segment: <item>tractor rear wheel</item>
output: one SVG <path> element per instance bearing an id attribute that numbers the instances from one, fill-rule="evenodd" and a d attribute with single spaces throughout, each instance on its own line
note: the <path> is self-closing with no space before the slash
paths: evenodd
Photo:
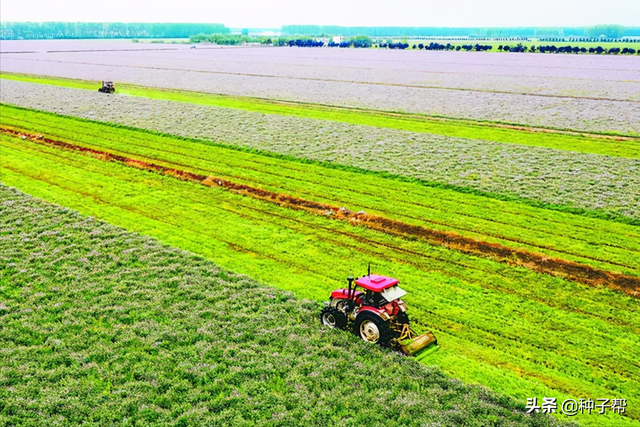
<path id="1" fill-rule="evenodd" d="M 335 328 L 343 330 L 347 327 L 347 318 L 343 312 L 332 307 L 324 307 L 320 314 L 320 319 L 322 324 L 331 328 Z"/>
<path id="2" fill-rule="evenodd" d="M 365 341 L 371 343 L 376 343 L 385 348 L 390 346 L 390 342 L 392 338 L 392 333 L 389 324 L 373 313 L 367 312 L 362 312 L 357 317 L 354 324 L 354 333 L 359 336 Z"/>

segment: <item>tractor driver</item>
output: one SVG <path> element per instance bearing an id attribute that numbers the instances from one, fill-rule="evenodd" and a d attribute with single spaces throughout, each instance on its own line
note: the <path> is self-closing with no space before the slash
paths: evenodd
<path id="1" fill-rule="evenodd" d="M 372 290 L 366 290 L 365 297 L 364 299 L 367 301 L 368 305 L 378 308 L 387 303 L 388 302 L 384 299 L 380 293 L 371 291 Z"/>

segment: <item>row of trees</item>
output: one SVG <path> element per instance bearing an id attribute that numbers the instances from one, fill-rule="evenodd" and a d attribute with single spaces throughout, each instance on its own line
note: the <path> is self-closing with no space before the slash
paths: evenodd
<path id="1" fill-rule="evenodd" d="M 366 36 L 357 36 L 337 42 L 329 41 L 326 45 L 324 41 L 309 37 L 260 37 L 244 35 L 218 34 L 213 34 L 209 35 L 203 34 L 199 34 L 190 37 L 190 43 L 212 43 L 222 45 L 237 45 L 245 43 L 259 43 L 265 45 L 281 46 L 300 47 L 321 47 L 325 46 L 347 48 L 351 47 L 360 48 L 369 48 L 373 46 L 372 40 Z"/>
<path id="2" fill-rule="evenodd" d="M 580 53 L 601 54 L 632 54 L 640 53 L 640 49 L 612 47 L 607 49 L 600 46 L 588 48 L 584 47 L 567 45 L 558 47 L 554 45 L 549 45 L 537 46 L 533 45 L 528 47 L 521 44 L 516 45 L 518 46 L 499 46 L 497 50 L 508 52 L 557 53 L 571 53 L 576 54 Z"/>
<path id="3" fill-rule="evenodd" d="M 207 42 L 222 45 L 236 45 L 244 43 L 259 43 L 265 45 L 297 47 L 321 47 L 325 46 L 343 48 L 369 48 L 374 47 L 386 49 L 395 49 L 404 50 L 410 47 L 406 40 L 398 42 L 388 40 L 377 42 L 366 36 L 357 36 L 337 42 L 329 41 L 326 45 L 324 41 L 313 38 L 291 38 L 285 37 L 273 38 L 242 35 L 218 34 L 207 35 L 203 34 L 189 37 L 191 43 Z M 588 48 L 584 47 L 567 45 L 558 47 L 554 45 L 528 46 L 519 43 L 515 46 L 499 45 L 496 50 L 503 52 L 510 52 L 571 53 L 576 54 L 580 53 L 603 54 L 632 54 L 640 53 L 640 49 L 612 47 L 606 49 L 601 46 Z M 470 51 L 483 52 L 493 50 L 494 46 L 482 44 L 464 44 L 455 46 L 451 43 L 443 44 L 435 42 L 427 44 L 420 43 L 411 45 L 413 49 L 433 51 Z"/>
<path id="4" fill-rule="evenodd" d="M 372 41 L 351 39 L 339 43 L 331 41 L 326 45 L 329 47 L 338 47 L 342 48 L 357 47 L 374 47 L 386 49 L 395 49 L 404 50 L 411 46 L 405 42 L 383 42 L 376 45 L 370 42 Z M 437 43 L 431 43 L 427 45 L 421 43 L 412 45 L 412 49 L 441 51 L 444 50 L 487 51 L 492 50 L 493 46 L 489 45 L 469 45 L 455 46 L 451 44 L 444 45 Z M 298 39 L 289 41 L 289 46 L 306 47 L 321 47 L 325 45 L 322 41 L 315 42 L 309 41 L 305 41 Z"/>
<path id="5" fill-rule="evenodd" d="M 591 42 L 615 42 L 616 39 L 602 38 L 603 37 L 595 38 L 567 38 L 561 37 L 563 38 L 543 38 L 537 39 L 541 42 L 574 42 L 578 43 Z M 635 39 L 630 39 L 624 41 L 627 43 L 640 43 L 640 39 Z"/>
<path id="6" fill-rule="evenodd" d="M 239 45 L 245 43 L 249 43 L 257 41 L 256 39 L 247 35 L 216 34 L 211 34 L 209 35 L 201 33 L 202 34 L 193 35 L 189 37 L 189 42 L 192 43 L 212 43 L 220 45 Z"/>
<path id="7" fill-rule="evenodd" d="M 228 34 L 230 29 L 221 24 L 192 24 L 164 23 L 160 24 L 148 23 L 102 23 L 34 22 L 17 23 L 11 22 L 2 22 L 0 26 L 0 39 L 6 40 L 37 39 L 81 39 L 104 38 L 187 38 L 194 34 L 200 33 L 213 34 Z"/>
<path id="8" fill-rule="evenodd" d="M 337 47 L 346 48 L 350 47 L 359 48 L 369 48 L 373 46 L 372 40 L 367 36 L 361 35 L 351 37 L 345 40 L 340 41 L 339 43 L 331 41 L 328 44 L 329 47 Z"/>
<path id="9" fill-rule="evenodd" d="M 451 50 L 455 47 L 454 46 L 450 44 L 445 45 L 433 42 L 428 45 L 424 45 L 420 43 L 416 46 L 417 45 L 413 45 L 413 49 L 417 48 L 421 50 L 423 49 L 428 50 Z"/>
<path id="10" fill-rule="evenodd" d="M 325 43 L 322 41 L 315 40 L 311 39 L 304 40 L 300 39 L 295 39 L 297 40 L 289 40 L 287 44 L 291 47 L 295 46 L 298 47 L 323 47 Z"/>
<path id="11" fill-rule="evenodd" d="M 399 42 L 397 43 L 381 43 L 377 46 L 380 48 L 397 49 L 403 50 L 409 47 L 408 43 Z"/>
<path id="12" fill-rule="evenodd" d="M 372 37 L 477 37 L 503 38 L 564 37 L 584 37 L 597 38 L 603 35 L 608 38 L 618 38 L 623 35 L 632 36 L 640 36 L 640 27 L 624 27 L 617 25 L 599 25 L 591 27 L 561 27 L 555 28 L 541 27 L 492 28 L 474 27 L 457 28 L 443 27 L 351 27 L 307 25 L 286 25 L 281 28 L 282 35 L 324 36 L 334 34 L 338 34 L 349 37 L 359 35 L 364 35 Z"/>
<path id="13" fill-rule="evenodd" d="M 237 45 L 249 43 L 258 43 L 263 45 L 299 47 L 323 47 L 325 43 L 314 38 L 306 37 L 299 37 L 295 38 L 289 37 L 261 37 L 251 36 L 244 34 L 237 35 L 237 34 L 199 34 L 189 37 L 189 43 L 211 43 L 221 45 Z"/>
<path id="14" fill-rule="evenodd" d="M 311 37 L 340 34 L 351 39 L 356 36 L 383 37 L 399 36 L 404 37 L 488 37 L 493 39 L 544 37 L 555 37 L 557 42 L 562 42 L 571 37 L 599 39 L 603 36 L 609 39 L 616 39 L 622 36 L 640 36 L 640 27 L 624 27 L 617 25 L 601 25 L 590 27 L 540 28 L 532 27 L 510 28 L 486 28 L 474 27 L 458 28 L 436 27 L 353 27 L 298 25 L 288 25 L 281 28 L 282 37 L 290 39 L 294 36 L 302 40 Z M 70 22 L 0 22 L 0 39 L 47 39 L 90 38 L 186 38 L 194 34 L 230 34 L 230 29 L 221 24 L 152 23 L 104 23 Z M 249 36 L 249 28 L 241 31 L 241 36 Z"/>
<path id="15" fill-rule="evenodd" d="M 591 38 L 597 38 L 603 35 L 607 38 L 617 39 L 621 37 L 625 32 L 625 27 L 618 25 L 598 25 L 594 26 L 585 28 L 585 35 Z"/>

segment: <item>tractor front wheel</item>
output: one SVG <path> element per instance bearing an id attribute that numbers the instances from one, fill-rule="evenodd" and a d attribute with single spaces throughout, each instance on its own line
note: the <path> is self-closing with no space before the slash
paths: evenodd
<path id="1" fill-rule="evenodd" d="M 320 319 L 322 324 L 331 328 L 335 328 L 343 330 L 346 328 L 347 322 L 347 318 L 343 312 L 332 307 L 324 307 L 320 314 Z"/>
<path id="2" fill-rule="evenodd" d="M 358 315 L 354 324 L 354 333 L 359 336 L 365 341 L 371 343 L 376 343 L 383 347 L 389 347 L 392 336 L 391 330 L 388 323 L 383 320 L 378 316 L 372 313 L 367 312 L 363 312 Z"/>

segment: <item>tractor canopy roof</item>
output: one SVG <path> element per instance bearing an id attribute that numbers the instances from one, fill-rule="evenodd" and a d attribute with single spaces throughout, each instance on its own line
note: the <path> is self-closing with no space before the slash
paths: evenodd
<path id="1" fill-rule="evenodd" d="M 371 275 L 359 278 L 355 281 L 357 285 L 365 289 L 370 290 L 374 292 L 380 292 L 385 289 L 389 288 L 398 284 L 400 282 L 396 279 L 389 277 L 371 274 Z"/>

